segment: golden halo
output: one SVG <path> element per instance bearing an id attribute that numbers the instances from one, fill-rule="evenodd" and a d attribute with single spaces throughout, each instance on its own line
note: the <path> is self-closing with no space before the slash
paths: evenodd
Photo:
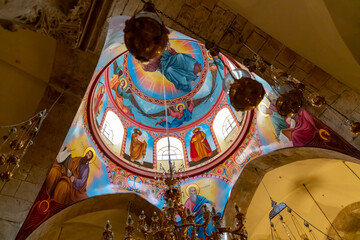
<path id="1" fill-rule="evenodd" d="M 196 128 L 197 129 L 200 131 L 201 130 L 200 127 L 196 127 L 195 129 L 194 128 L 192 132 L 195 133 Z"/>
<path id="2" fill-rule="evenodd" d="M 90 151 L 94 154 L 93 155 L 90 161 L 89 162 L 90 165 L 93 161 L 94 163 L 94 161 L 96 157 L 96 153 L 94 149 L 95 148 L 89 147 L 87 148 L 86 149 L 83 154 L 83 156 L 84 158 L 86 154 L 89 150 Z"/>
<path id="3" fill-rule="evenodd" d="M 200 189 L 198 185 L 193 183 L 194 184 L 189 184 L 186 188 L 186 192 L 185 192 L 188 197 L 189 197 L 189 190 L 191 187 L 195 187 L 198 195 L 199 195 L 200 191 Z"/>
<path id="4" fill-rule="evenodd" d="M 123 80 L 125 84 L 124 83 L 123 89 L 126 89 L 127 85 L 127 82 L 125 78 L 124 77 L 120 79 L 119 80 L 120 84 Z"/>
<path id="5" fill-rule="evenodd" d="M 320 128 L 319 133 L 320 136 L 323 140 L 328 141 L 330 140 L 330 136 L 331 136 L 329 132 L 325 129 L 321 129 Z"/>
<path id="6" fill-rule="evenodd" d="M 207 57 L 211 60 L 213 60 L 213 58 L 211 54 L 210 55 L 210 50 L 207 50 Z"/>
<path id="7" fill-rule="evenodd" d="M 265 104 L 266 103 L 260 102 L 259 106 L 258 104 L 258 109 L 261 115 L 262 115 L 266 118 L 269 117 L 269 114 L 265 113 L 262 112 L 260 106 L 260 105 L 264 105 L 267 109 L 268 108 L 270 107 Z"/>
<path id="8" fill-rule="evenodd" d="M 179 109 L 179 106 L 183 106 L 183 109 L 185 109 L 185 105 L 182 103 L 180 103 L 176 105 L 176 109 L 179 111 L 178 107 Z"/>

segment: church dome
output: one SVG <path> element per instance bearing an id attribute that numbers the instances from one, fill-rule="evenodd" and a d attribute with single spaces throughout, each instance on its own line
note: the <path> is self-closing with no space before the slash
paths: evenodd
<path id="1" fill-rule="evenodd" d="M 236 68 L 237 63 L 224 55 L 218 55 L 222 59 L 212 57 L 203 44 L 173 30 L 169 36 L 169 43 L 167 48 L 160 58 L 154 59 L 147 63 L 140 63 L 125 48 L 100 70 L 91 88 L 88 105 L 89 127 L 96 143 L 100 147 L 110 160 L 129 170 L 134 171 L 144 176 L 151 177 L 157 172 L 161 172 L 161 168 L 169 169 L 168 161 L 169 156 L 178 169 L 182 169 L 191 175 L 206 171 L 215 166 L 235 150 L 243 139 L 250 124 L 252 112 L 236 112 L 231 105 L 223 81 L 229 69 Z"/>

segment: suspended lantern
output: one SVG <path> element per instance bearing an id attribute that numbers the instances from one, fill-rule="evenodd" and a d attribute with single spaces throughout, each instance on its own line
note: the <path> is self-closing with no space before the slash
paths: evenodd
<path id="1" fill-rule="evenodd" d="M 235 69 L 230 71 L 232 72 L 227 73 L 223 81 L 223 88 L 226 93 L 230 93 L 229 92 L 231 84 L 233 84 L 235 80 L 236 79 L 240 79 L 244 77 L 247 78 L 251 78 L 251 76 L 249 72 L 243 69 L 239 68 Z"/>
<path id="2" fill-rule="evenodd" d="M 230 102 L 236 111 L 245 111 L 254 109 L 258 105 L 265 95 L 265 91 L 262 85 L 258 82 L 248 77 L 244 77 L 235 80 L 230 86 L 229 94 Z"/>
<path id="3" fill-rule="evenodd" d="M 291 116 L 295 114 L 299 111 L 302 106 L 302 98 L 303 96 L 301 91 L 297 89 L 293 89 L 288 92 L 280 95 L 280 97 L 276 100 L 276 104 L 275 105 L 278 112 L 281 116 L 287 116 L 287 117 Z"/>
<path id="4" fill-rule="evenodd" d="M 143 9 L 130 19 L 125 22 L 125 26 L 124 33 L 125 44 L 130 53 L 138 60 L 142 62 L 145 62 L 158 57 L 164 52 L 168 42 L 168 36 L 169 32 L 160 18 L 157 14 L 153 3 L 147 2 L 149 3 L 145 3 Z"/>
<path id="5" fill-rule="evenodd" d="M 316 95 L 318 96 L 316 96 L 312 99 L 311 100 L 311 105 L 315 107 L 321 107 L 326 104 L 326 101 L 324 97 L 322 96 Z"/>
<path id="6" fill-rule="evenodd" d="M 350 129 L 353 134 L 358 135 L 360 134 L 360 122 L 355 122 L 350 125 Z"/>

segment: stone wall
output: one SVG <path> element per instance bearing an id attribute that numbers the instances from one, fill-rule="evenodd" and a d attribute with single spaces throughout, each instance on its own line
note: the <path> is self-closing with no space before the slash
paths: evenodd
<path id="1" fill-rule="evenodd" d="M 38 111 L 45 108 L 49 109 L 61 92 L 65 91 L 63 95 L 43 122 L 38 135 L 22 161 L 19 168 L 15 173 L 12 180 L 6 183 L 0 182 L 0 239 L 4 239 L 9 240 L 14 239 L 18 231 L 32 206 L 63 142 L 89 83 L 97 62 L 97 57 L 90 53 L 86 53 L 79 50 L 74 50 L 63 44 L 58 42 L 51 79 L 49 83 L 38 107 Z M 66 85 L 71 86 L 65 90 Z"/>

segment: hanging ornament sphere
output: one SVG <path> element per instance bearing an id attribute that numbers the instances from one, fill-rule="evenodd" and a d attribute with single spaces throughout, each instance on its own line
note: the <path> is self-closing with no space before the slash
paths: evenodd
<path id="1" fill-rule="evenodd" d="M 316 96 L 311 100 L 311 105 L 315 107 L 321 107 L 326 104 L 326 101 L 324 97 L 322 96 L 318 96 L 320 95 Z"/>
<path id="2" fill-rule="evenodd" d="M 12 172 L 8 171 L 5 172 L 1 173 L 0 174 L 0 178 L 2 181 L 9 182 L 7 181 L 11 180 L 12 176 L 13 176 Z"/>
<path id="3" fill-rule="evenodd" d="M 249 72 L 243 69 L 239 68 L 236 69 L 232 70 L 231 69 L 231 73 L 227 73 L 223 81 L 223 88 L 226 93 L 228 93 L 230 89 L 231 84 L 233 84 L 235 80 L 236 79 L 240 79 L 244 77 L 247 78 L 251 78 L 251 76 Z"/>
<path id="4" fill-rule="evenodd" d="M 148 61 L 154 58 L 160 57 L 163 52 L 164 52 L 168 42 L 168 36 L 169 32 L 163 23 L 160 18 L 156 13 L 156 9 L 152 3 L 145 3 L 145 4 L 142 10 L 130 19 L 125 22 L 125 26 L 124 33 L 125 44 L 130 53 L 138 60 L 142 62 Z"/>
<path id="5" fill-rule="evenodd" d="M 3 154 L 1 154 L 0 157 L 0 165 L 4 165 L 6 162 L 6 156 Z"/>
<path id="6" fill-rule="evenodd" d="M 258 105 L 265 95 L 265 91 L 262 85 L 258 82 L 250 78 L 246 77 L 242 77 L 242 78 L 234 80 L 234 82 L 230 86 L 229 94 L 230 102 L 236 111 L 245 111 L 254 109 Z"/>
<path id="7" fill-rule="evenodd" d="M 302 96 L 303 98 L 302 92 L 297 89 L 293 89 L 288 92 L 280 95 L 280 97 L 276 100 L 276 104 L 275 105 L 278 112 L 281 116 L 284 116 L 289 117 L 295 114 L 299 111 L 302 106 Z"/>
<path id="8" fill-rule="evenodd" d="M 353 134 L 358 135 L 360 134 L 360 122 L 355 122 L 350 125 L 350 129 Z"/>

